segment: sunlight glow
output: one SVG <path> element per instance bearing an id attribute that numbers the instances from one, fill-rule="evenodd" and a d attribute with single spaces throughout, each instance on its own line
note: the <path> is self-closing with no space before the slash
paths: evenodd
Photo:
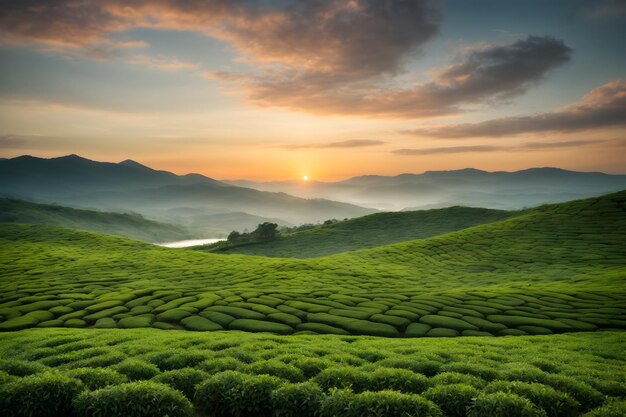
<path id="1" fill-rule="evenodd" d="M 308 181 L 309 178 L 308 175 L 304 175 L 303 177 L 303 181 Z"/>

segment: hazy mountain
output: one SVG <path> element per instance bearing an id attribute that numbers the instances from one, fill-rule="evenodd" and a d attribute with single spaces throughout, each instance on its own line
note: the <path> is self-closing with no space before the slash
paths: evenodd
<path id="1" fill-rule="evenodd" d="M 0 194 L 7 196 L 40 202 L 55 203 L 77 207 L 119 211 L 135 211 L 159 220 L 168 220 L 166 212 L 176 208 L 187 208 L 205 211 L 210 214 L 241 212 L 264 218 L 281 219 L 283 224 L 315 223 L 332 218 L 348 218 L 368 214 L 375 211 L 353 205 L 320 199 L 307 200 L 282 193 L 265 192 L 226 184 L 198 174 L 192 174 L 180 176 L 169 172 L 155 170 L 130 160 L 117 163 L 97 162 L 73 155 L 49 159 L 24 156 L 0 161 Z M 230 221 L 221 223 L 214 218 L 213 222 L 192 223 L 194 227 L 208 228 L 225 230 Z"/>
<path id="2" fill-rule="evenodd" d="M 77 209 L 55 205 L 39 204 L 13 199 L 0 198 L 0 223 L 22 223 L 59 226 L 69 228 L 87 230 L 110 234 L 115 234 L 149 242 L 163 242 L 189 239 L 198 236 L 183 227 L 147 220 L 138 214 L 126 213 L 114 213 Z"/>
<path id="3" fill-rule="evenodd" d="M 552 168 L 535 168 L 513 172 L 490 172 L 470 168 L 461 170 L 443 171 L 427 171 L 421 174 L 403 174 L 396 176 L 378 176 L 374 175 L 360 176 L 337 182 L 269 182 L 257 183 L 249 181 L 225 181 L 231 184 L 237 184 L 266 191 L 283 192 L 306 198 L 326 198 L 374 208 L 391 210 L 445 207 L 455 205 L 477 206 L 490 208 L 515 209 L 547 203 L 557 202 L 600 195 L 606 193 L 626 189 L 626 175 L 612 175 L 596 172 L 578 172 Z"/>

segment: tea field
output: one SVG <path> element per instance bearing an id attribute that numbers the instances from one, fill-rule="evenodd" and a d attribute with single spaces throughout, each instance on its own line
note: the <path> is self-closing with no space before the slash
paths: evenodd
<path id="1" fill-rule="evenodd" d="M 62 329 L 31 329 L 0 334 L 0 407 L 5 417 L 22 416 L 217 416 L 280 416 L 319 417 L 438 416 L 613 417 L 623 416 L 626 409 L 626 374 L 624 370 L 626 332 L 604 332 L 494 338 L 396 339 L 325 335 L 276 336 L 236 332 L 203 333 L 179 331 L 165 332 L 154 329 L 108 330 Z"/>
<path id="2" fill-rule="evenodd" d="M 626 328 L 626 191 L 602 197 L 540 207 L 509 218 L 433 237 L 318 258 L 296 259 L 217 254 L 161 248 L 124 238 L 49 226 L 0 224 L 0 331 L 11 331 L 34 327 L 183 329 L 199 331 L 240 330 L 255 332 L 421 337 L 530 335 Z"/>
<path id="3" fill-rule="evenodd" d="M 499 210 L 464 207 L 449 207 L 449 208 L 415 211 L 379 213 L 318 226 L 290 233 L 270 241 L 236 244 L 222 242 L 212 245 L 199 246 L 194 249 L 218 253 L 230 254 L 234 253 L 263 256 L 305 258 L 324 256 L 349 251 L 368 248 L 434 236 L 481 224 L 497 221 L 518 213 Z"/>

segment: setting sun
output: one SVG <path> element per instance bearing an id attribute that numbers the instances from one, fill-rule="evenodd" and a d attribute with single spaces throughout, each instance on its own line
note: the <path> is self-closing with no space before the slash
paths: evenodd
<path id="1" fill-rule="evenodd" d="M 303 177 L 303 181 L 308 181 L 309 179 L 308 175 L 304 175 Z"/>

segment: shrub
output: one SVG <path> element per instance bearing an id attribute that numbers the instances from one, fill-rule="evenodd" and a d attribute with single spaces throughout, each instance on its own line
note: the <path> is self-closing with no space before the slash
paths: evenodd
<path id="1" fill-rule="evenodd" d="M 271 360 L 258 361 L 249 365 L 244 368 L 245 372 L 259 375 L 264 374 L 275 376 L 293 382 L 299 382 L 304 381 L 304 374 L 300 369 L 293 365 L 287 364 L 275 359 L 269 359 Z"/>
<path id="2" fill-rule="evenodd" d="M 82 328 L 87 327 L 87 322 L 81 319 L 77 318 L 72 318 L 64 322 L 64 326 L 70 328 Z"/>
<path id="3" fill-rule="evenodd" d="M 268 319 L 282 323 L 294 328 L 301 323 L 301 319 L 294 315 L 282 312 L 277 313 L 272 313 L 268 315 Z"/>
<path id="4" fill-rule="evenodd" d="M 231 322 L 236 319 L 234 317 L 220 312 L 214 311 L 204 311 L 200 313 L 199 312 L 199 316 L 203 317 L 224 327 L 225 327 Z"/>
<path id="5" fill-rule="evenodd" d="M 406 328 L 405 332 L 405 336 L 408 337 L 421 337 L 425 336 L 427 332 L 431 329 L 431 326 L 427 324 L 421 323 L 412 323 Z"/>
<path id="6" fill-rule="evenodd" d="M 369 379 L 368 390 L 373 391 L 391 390 L 409 393 L 420 393 L 429 387 L 429 381 L 427 377 L 423 375 L 415 373 L 409 370 L 402 369 L 378 368 L 369 374 Z"/>
<path id="7" fill-rule="evenodd" d="M 120 373 L 127 376 L 130 381 L 143 380 L 150 379 L 157 375 L 160 371 L 155 365 L 148 363 L 135 359 L 127 359 L 115 366 L 115 370 Z"/>
<path id="8" fill-rule="evenodd" d="M 332 367 L 321 371 L 314 379 L 321 388 L 327 391 L 333 388 L 349 388 L 355 392 L 359 392 L 367 390 L 370 384 L 369 375 L 368 373 L 357 368 L 349 367 Z"/>
<path id="9" fill-rule="evenodd" d="M 499 392 L 494 393 L 481 393 L 472 403 L 469 407 L 467 417 L 546 417 L 545 412 L 535 406 L 527 399 L 514 394 Z"/>
<path id="10" fill-rule="evenodd" d="M 476 388 L 482 388 L 486 384 L 484 380 L 478 376 L 456 372 L 444 372 L 431 378 L 432 385 L 464 384 L 472 386 Z"/>
<path id="11" fill-rule="evenodd" d="M 463 320 L 457 318 L 435 315 L 427 315 L 420 318 L 419 322 L 427 324 L 433 327 L 443 328 L 456 330 L 460 332 L 464 330 L 479 330 L 479 328 Z"/>
<path id="12" fill-rule="evenodd" d="M 429 376 L 436 375 L 439 371 L 441 364 L 437 362 L 433 361 L 407 357 L 395 357 L 393 358 L 387 358 L 377 362 L 377 365 L 389 368 L 393 368 L 408 369 L 414 372 Z"/>
<path id="13" fill-rule="evenodd" d="M 125 376 L 113 370 L 104 368 L 77 368 L 69 371 L 67 374 L 72 377 L 79 380 L 90 390 L 94 390 L 111 385 L 117 385 L 128 382 L 128 378 Z"/>
<path id="14" fill-rule="evenodd" d="M 509 327 L 528 326 L 536 326 L 545 328 L 557 332 L 567 331 L 572 329 L 572 327 L 566 324 L 556 320 L 546 319 L 541 319 L 522 316 L 491 315 L 490 315 L 486 319 L 490 321 L 503 324 Z"/>
<path id="15" fill-rule="evenodd" d="M 245 417 L 249 416 L 264 417 L 270 417 L 272 410 L 272 391 L 281 385 L 280 378 L 264 375 L 257 376 L 244 374 L 234 371 L 226 371 L 209 378 L 198 386 L 194 397 L 194 401 L 200 411 L 215 417 Z"/>
<path id="16" fill-rule="evenodd" d="M 120 319 L 117 324 L 119 328 L 137 328 L 150 327 L 154 320 L 154 316 L 150 315 L 144 316 L 137 316 L 125 317 Z"/>
<path id="17" fill-rule="evenodd" d="M 31 375 L 43 372 L 49 369 L 49 368 L 39 363 L 35 362 L 30 362 L 18 360 L 6 359 L 8 360 L 0 360 L 0 371 L 4 371 L 10 375 L 15 376 L 22 377 Z"/>
<path id="18" fill-rule="evenodd" d="M 291 364 L 295 366 L 301 370 L 304 374 L 304 376 L 308 379 L 312 378 L 317 375 L 323 370 L 333 365 L 333 362 L 325 359 L 317 358 L 308 358 L 299 358 L 292 362 Z"/>
<path id="19" fill-rule="evenodd" d="M 160 370 L 172 370 L 193 367 L 210 358 L 212 354 L 204 351 L 177 351 L 169 351 L 161 352 L 148 359 L 150 362 L 155 364 Z"/>
<path id="20" fill-rule="evenodd" d="M 200 331 L 212 331 L 223 330 L 222 326 L 207 319 L 203 317 L 199 316 L 191 316 L 182 319 L 181 322 L 182 325 L 189 330 Z"/>
<path id="21" fill-rule="evenodd" d="M 583 415 L 582 417 L 622 417 L 626 415 L 626 401 L 620 401 L 616 402 L 612 402 L 595 409 Z"/>
<path id="22" fill-rule="evenodd" d="M 498 372 L 488 365 L 484 365 L 479 363 L 461 362 L 454 362 L 441 366 L 443 371 L 451 372 L 455 372 L 473 375 L 477 376 L 483 379 L 489 381 L 497 378 Z"/>
<path id="23" fill-rule="evenodd" d="M 316 417 L 321 405 L 324 395 L 319 386 L 311 382 L 305 382 L 297 384 L 286 384 L 273 391 L 271 395 L 271 401 L 273 412 L 272 417 Z"/>
<path id="24" fill-rule="evenodd" d="M 175 309 L 168 310 L 157 315 L 157 319 L 164 322 L 172 322 L 176 323 L 192 314 L 188 311 L 180 308 L 173 308 Z"/>
<path id="25" fill-rule="evenodd" d="M 559 392 L 548 386 L 537 383 L 532 383 L 501 381 L 495 381 L 485 387 L 484 392 L 502 392 L 513 393 L 529 399 L 532 403 L 541 408 L 546 412 L 549 417 L 566 417 L 576 415 L 578 410 L 579 404 L 568 395 L 564 393 Z"/>
<path id="26" fill-rule="evenodd" d="M 351 334 L 349 332 L 343 329 L 325 324 L 321 323 L 314 323 L 306 322 L 308 323 L 303 323 L 296 326 L 299 331 L 310 331 L 321 334 L 330 334 L 347 335 Z"/>
<path id="27" fill-rule="evenodd" d="M 455 337 L 459 336 L 459 332 L 457 330 L 445 328 L 432 328 L 427 332 L 425 336 L 428 337 Z"/>
<path id="28" fill-rule="evenodd" d="M 587 411 L 602 404 L 604 397 L 601 393 L 589 385 L 583 382 L 567 376 L 563 375 L 548 374 L 545 378 L 544 384 L 548 385 L 559 391 L 564 392 L 568 394 L 580 403 L 583 411 Z"/>
<path id="29" fill-rule="evenodd" d="M 405 394 L 392 391 L 366 392 L 359 394 L 355 394 L 347 390 L 336 390 L 330 396 L 326 398 L 322 404 L 321 416 L 326 417 L 368 417 L 391 416 L 416 417 L 437 417 L 441 416 L 441 410 L 432 402 L 424 398 L 414 394 Z"/>
<path id="30" fill-rule="evenodd" d="M 238 307 L 226 306 L 211 306 L 204 310 L 207 311 L 215 311 L 226 314 L 232 316 L 236 318 L 242 319 L 265 320 L 265 315 L 261 313 L 243 308 Z"/>
<path id="31" fill-rule="evenodd" d="M 229 324 L 229 329 L 234 330 L 240 330 L 252 332 L 267 332 L 286 335 L 293 333 L 293 329 L 289 326 L 285 324 L 266 321 L 250 319 L 236 319 Z"/>
<path id="32" fill-rule="evenodd" d="M 312 313 L 307 315 L 307 319 L 313 322 L 317 322 L 345 329 L 346 330 L 353 334 L 370 335 L 374 336 L 393 337 L 399 336 L 398 330 L 394 327 L 388 324 L 371 322 L 371 321 L 343 317 L 325 313 Z"/>
<path id="33" fill-rule="evenodd" d="M 109 317 L 105 317 L 98 320 L 96 322 L 94 326 L 96 328 L 116 328 L 117 326 L 115 320 Z"/>
<path id="34" fill-rule="evenodd" d="M 475 387 L 465 384 L 451 384 L 449 385 L 438 385 L 430 388 L 422 394 L 426 398 L 432 401 L 440 407 L 446 416 L 451 417 L 465 417 L 467 408 L 471 404 L 472 400 L 477 397 L 478 391 Z"/>
<path id="35" fill-rule="evenodd" d="M 214 358 L 205 360 L 196 367 L 206 372 L 211 374 L 225 371 L 230 370 L 235 370 L 239 368 L 244 366 L 244 363 L 241 361 L 231 357 L 223 357 L 219 358 Z"/>
<path id="36" fill-rule="evenodd" d="M 180 417 L 189 417 L 193 415 L 191 404 L 182 394 L 165 385 L 153 382 L 143 381 L 112 386 L 81 394 L 74 402 L 75 409 L 79 417 L 121 416 L 130 417 L 150 417 L 157 416 Z"/>
<path id="37" fill-rule="evenodd" d="M 165 384 L 181 392 L 189 399 L 193 399 L 195 391 L 195 387 L 209 376 L 207 373 L 193 368 L 183 368 L 162 373 L 153 378 L 153 381 Z"/>
<path id="38" fill-rule="evenodd" d="M 0 409 L 5 417 L 31 416 L 44 417 L 65 417 L 73 415 L 72 408 L 72 399 L 81 392 L 83 388 L 81 382 L 61 374 L 50 372 L 45 372 L 40 374 L 27 376 L 16 383 L 5 384 L 0 386 Z"/>

